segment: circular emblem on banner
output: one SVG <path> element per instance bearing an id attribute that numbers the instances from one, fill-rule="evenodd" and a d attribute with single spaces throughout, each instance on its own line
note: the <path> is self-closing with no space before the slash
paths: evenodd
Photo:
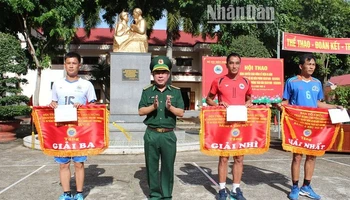
<path id="1" fill-rule="evenodd" d="M 241 83 L 240 85 L 239 83 L 239 87 L 240 89 L 244 89 L 245 88 L 244 84 Z"/>
<path id="2" fill-rule="evenodd" d="M 218 65 L 214 66 L 214 72 L 217 74 L 221 74 L 223 71 L 223 69 L 221 65 Z"/>
<path id="3" fill-rule="evenodd" d="M 75 128 L 68 128 L 67 130 L 67 134 L 69 137 L 73 137 L 76 136 L 76 132 L 77 133 Z"/>
<path id="4" fill-rule="evenodd" d="M 306 137 L 307 137 L 311 136 L 312 132 L 310 129 L 306 129 L 303 131 L 303 135 Z"/>
<path id="5" fill-rule="evenodd" d="M 231 133 L 233 137 L 235 137 L 239 136 L 240 132 L 240 130 L 236 128 L 234 129 L 233 129 Z"/>

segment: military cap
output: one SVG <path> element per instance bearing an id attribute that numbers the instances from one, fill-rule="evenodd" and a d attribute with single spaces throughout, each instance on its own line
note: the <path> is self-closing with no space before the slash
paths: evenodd
<path id="1" fill-rule="evenodd" d="M 156 56 L 158 57 L 154 57 L 151 61 L 150 65 L 150 69 L 152 72 L 156 70 L 163 70 L 170 71 L 172 67 L 172 64 L 169 58 L 165 56 Z"/>

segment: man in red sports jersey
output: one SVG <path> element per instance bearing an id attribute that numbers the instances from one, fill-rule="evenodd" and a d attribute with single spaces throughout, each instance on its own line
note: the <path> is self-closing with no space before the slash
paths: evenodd
<path id="1" fill-rule="evenodd" d="M 251 84 L 249 80 L 239 75 L 239 72 L 241 60 L 240 55 L 236 53 L 232 53 L 226 57 L 226 65 L 228 70 L 228 74 L 218 78 L 213 81 L 208 95 L 206 99 L 206 103 L 211 106 L 216 106 L 218 105 L 214 100 L 217 94 L 219 104 L 226 107 L 230 105 L 245 105 L 248 107 L 252 106 L 251 96 L 252 92 Z M 233 156 L 234 161 L 232 173 L 233 177 L 233 187 L 230 193 L 230 198 L 238 200 L 246 200 L 243 196 L 240 186 L 243 170 L 243 160 L 244 156 L 243 155 L 239 156 Z M 227 196 L 226 189 L 226 181 L 228 170 L 228 163 L 229 157 L 225 156 L 220 156 L 219 159 L 218 169 L 219 181 L 220 188 L 219 189 L 219 200 L 226 200 Z"/>

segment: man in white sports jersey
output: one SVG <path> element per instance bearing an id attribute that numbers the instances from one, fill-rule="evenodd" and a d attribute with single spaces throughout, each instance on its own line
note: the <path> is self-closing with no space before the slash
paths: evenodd
<path id="1" fill-rule="evenodd" d="M 77 108 L 82 105 L 89 103 L 94 103 L 96 100 L 96 96 L 94 88 L 90 81 L 85 80 L 78 77 L 78 72 L 81 65 L 81 57 L 78 53 L 70 52 L 65 55 L 65 60 L 64 67 L 67 74 L 65 78 L 54 82 L 52 89 L 52 101 L 49 106 L 56 109 L 58 105 L 72 105 Z M 83 187 L 85 174 L 84 167 L 84 163 L 88 158 L 85 156 L 77 156 L 75 157 L 54 157 L 55 161 L 60 164 L 59 172 L 61 185 L 64 193 L 59 197 L 59 200 L 84 200 L 83 191 Z M 73 159 L 75 169 L 76 189 L 77 193 L 73 196 L 70 190 L 70 179 L 71 175 L 70 168 L 70 163 Z"/>

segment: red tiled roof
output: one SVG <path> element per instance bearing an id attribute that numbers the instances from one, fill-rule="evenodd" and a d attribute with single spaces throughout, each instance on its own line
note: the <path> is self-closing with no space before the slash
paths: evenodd
<path id="1" fill-rule="evenodd" d="M 77 44 L 107 44 L 111 45 L 113 42 L 114 29 L 104 28 L 96 28 L 91 30 L 91 33 L 89 38 L 86 37 L 86 34 L 83 28 L 78 28 L 74 39 L 72 43 Z M 192 36 L 191 34 L 180 31 L 180 38 L 174 42 L 173 46 L 193 46 L 198 43 L 217 43 L 217 35 L 213 38 L 208 37 L 204 41 L 201 36 Z M 148 41 L 149 45 L 164 46 L 166 41 L 166 30 L 153 30 L 150 36 Z"/>
<path id="2" fill-rule="evenodd" d="M 337 76 L 331 77 L 329 81 L 333 83 L 333 84 L 340 85 L 350 85 L 350 74 L 346 74 L 346 75 Z"/>

